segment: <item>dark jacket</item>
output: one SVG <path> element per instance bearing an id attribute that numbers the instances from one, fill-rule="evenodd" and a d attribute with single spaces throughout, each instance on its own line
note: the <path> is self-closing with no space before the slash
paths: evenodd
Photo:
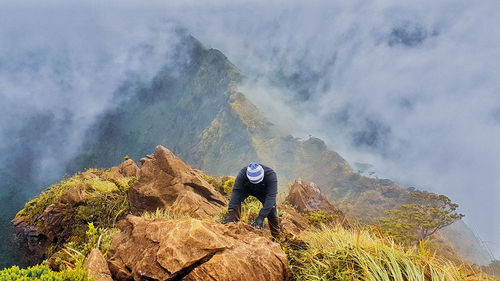
<path id="1" fill-rule="evenodd" d="M 252 184 L 248 179 L 246 175 L 247 167 L 242 168 L 236 178 L 232 193 L 231 199 L 229 204 L 229 208 L 238 208 L 243 200 L 250 195 L 254 196 L 263 204 L 263 208 L 259 211 L 259 217 L 263 218 L 267 217 L 276 204 L 276 198 L 278 191 L 278 183 L 276 174 L 274 170 L 264 165 L 260 164 L 264 170 L 264 177 L 263 181 L 257 184 Z"/>

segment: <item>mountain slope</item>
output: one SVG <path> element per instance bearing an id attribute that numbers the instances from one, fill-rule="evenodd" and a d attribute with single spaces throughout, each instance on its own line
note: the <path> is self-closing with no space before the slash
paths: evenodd
<path id="1" fill-rule="evenodd" d="M 237 84 L 245 78 L 218 50 L 204 48 L 197 40 L 189 36 L 180 47 L 180 57 L 187 57 L 174 66 L 166 67 L 153 79 L 150 85 L 130 86 L 116 93 L 116 100 L 121 100 L 115 109 L 108 112 L 90 129 L 81 152 L 70 168 L 71 173 L 86 167 L 107 167 L 119 163 L 125 154 L 137 160 L 158 143 L 170 148 L 192 166 L 217 175 L 235 174 L 240 168 L 252 160 L 260 161 L 274 168 L 277 172 L 282 186 L 292 182 L 294 178 L 302 177 L 329 188 L 331 196 L 337 199 L 348 196 L 352 202 L 362 192 L 372 189 L 389 189 L 395 197 L 403 196 L 404 192 L 390 181 L 367 178 L 354 173 L 346 161 L 337 153 L 328 149 L 322 140 L 315 138 L 302 141 L 294 137 L 267 119 L 264 114 L 241 93 L 237 89 Z"/>

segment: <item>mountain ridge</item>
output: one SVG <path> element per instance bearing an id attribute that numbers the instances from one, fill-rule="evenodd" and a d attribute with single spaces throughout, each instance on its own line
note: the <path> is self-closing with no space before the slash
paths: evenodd
<path id="1" fill-rule="evenodd" d="M 234 177 L 213 177 L 189 166 L 165 147 L 158 145 L 153 153 L 141 158 L 140 167 L 131 159 L 124 160 L 119 166 L 104 170 L 92 169 L 62 179 L 61 183 L 51 186 L 36 198 L 27 203 L 12 222 L 19 245 L 35 263 L 46 262 L 27 269 L 11 268 L 0 271 L 0 278 L 44 280 L 49 276 L 67 276 L 64 280 L 87 280 L 93 278 L 100 281 L 121 280 L 260 280 L 307 280 L 319 278 L 323 280 L 343 279 L 372 280 L 384 275 L 383 279 L 436 280 L 498 280 L 476 268 L 453 262 L 440 254 L 431 257 L 431 248 L 425 245 L 401 245 L 375 228 L 349 222 L 342 212 L 328 202 L 319 185 L 299 179 L 294 182 L 285 201 L 277 206 L 281 232 L 272 239 L 269 228 L 257 229 L 248 224 L 258 216 L 260 202 L 251 197 L 243 202 L 240 222 L 221 223 L 227 212 L 227 201 L 231 195 Z"/>
<path id="2" fill-rule="evenodd" d="M 390 180 L 369 178 L 356 173 L 340 155 L 327 147 L 321 139 L 311 137 L 306 140 L 299 140 L 272 122 L 242 93 L 238 91 L 238 84 L 247 78 L 219 51 L 205 48 L 195 37 L 188 36 L 177 48 L 180 60 L 173 66 L 165 66 L 149 84 L 123 89 L 116 93 L 117 106 L 103 115 L 90 130 L 79 154 L 68 169 L 68 173 L 73 173 L 87 167 L 101 168 L 116 165 L 126 155 L 137 160 L 158 144 L 168 147 L 193 167 L 219 176 L 233 174 L 250 161 L 259 161 L 274 168 L 277 172 L 281 191 L 297 177 L 325 187 L 325 195 L 349 216 L 355 217 L 364 223 L 373 223 L 388 210 L 408 201 L 407 192 Z"/>

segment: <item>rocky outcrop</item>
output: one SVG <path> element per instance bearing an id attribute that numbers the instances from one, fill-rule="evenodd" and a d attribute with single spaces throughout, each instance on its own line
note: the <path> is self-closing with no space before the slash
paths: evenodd
<path id="1" fill-rule="evenodd" d="M 296 208 L 299 212 L 309 212 L 317 210 L 323 210 L 328 212 L 337 213 L 341 213 L 341 211 L 336 208 L 332 205 L 330 203 L 322 193 L 321 188 L 312 182 L 308 182 L 300 179 L 297 179 L 291 187 L 288 195 L 285 200 Z"/>
<path id="2" fill-rule="evenodd" d="M 126 161 L 122 162 L 119 166 L 111 168 L 106 178 L 110 180 L 115 181 L 125 177 L 137 177 L 139 176 L 139 172 L 140 170 L 136 163 L 131 159 L 127 159 Z"/>
<path id="3" fill-rule="evenodd" d="M 139 174 L 139 181 L 130 188 L 129 193 L 129 198 L 133 214 L 140 214 L 145 211 L 154 211 L 159 208 L 164 209 L 168 209 L 177 213 L 188 213 L 192 216 L 199 218 L 210 216 L 219 213 L 223 207 L 227 205 L 227 199 L 215 190 L 213 186 L 203 179 L 201 172 L 194 170 L 188 165 L 166 148 L 162 146 L 157 146 L 154 155 L 149 155 L 141 159 L 142 165 Z"/>
<path id="4" fill-rule="evenodd" d="M 65 241 L 71 234 L 71 230 L 74 213 L 70 210 L 72 206 L 58 202 L 49 205 L 44 211 L 42 215 L 38 217 L 35 222 L 30 218 L 22 216 L 15 217 L 11 223 L 15 234 L 14 241 L 19 247 L 25 259 L 28 264 L 35 264 L 40 262 L 46 258 L 45 251 L 52 243 L 57 243 Z"/>
<path id="5" fill-rule="evenodd" d="M 61 190 L 62 194 L 58 196 L 59 192 L 52 192 L 50 197 L 45 196 L 40 200 L 34 200 L 26 204 L 27 208 L 31 211 L 21 211 L 11 222 L 15 236 L 14 241 L 19 247 L 28 264 L 36 264 L 49 257 L 45 256 L 45 250 L 50 246 L 61 245 L 69 240 L 73 234 L 76 218 L 79 214 L 78 208 L 88 203 L 88 198 L 95 198 L 95 195 L 90 194 L 95 191 L 91 185 L 97 182 L 109 184 L 118 190 L 118 187 L 113 185 L 113 181 L 137 175 L 138 171 L 137 165 L 131 160 L 127 160 L 117 167 L 114 167 L 97 175 L 91 172 L 85 172 L 77 174 L 70 182 L 63 182 L 52 189 Z M 115 192 L 112 189 L 108 192 Z M 102 190 L 98 192 L 106 192 Z"/>
<path id="6" fill-rule="evenodd" d="M 113 281 L 107 263 L 99 249 L 93 249 L 86 259 L 84 266 L 84 269 L 88 270 L 89 277 L 94 278 L 95 281 Z"/>
<path id="7" fill-rule="evenodd" d="M 208 220 L 187 219 L 179 220 L 157 219 L 152 220 L 134 216 L 128 216 L 117 225 L 122 231 L 113 238 L 109 254 L 110 258 L 108 263 L 114 279 L 119 280 L 243 280 L 286 280 L 288 276 L 287 258 L 280 246 L 262 235 L 262 232 L 242 223 L 222 225 Z"/>

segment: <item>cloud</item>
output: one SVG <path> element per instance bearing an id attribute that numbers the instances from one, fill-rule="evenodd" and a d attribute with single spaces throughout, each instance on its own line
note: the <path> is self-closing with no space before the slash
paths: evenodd
<path id="1" fill-rule="evenodd" d="M 175 26 L 159 17 L 156 11 L 149 12 L 157 14 L 152 18 L 148 16 L 148 12 L 124 7 L 114 9 L 79 3 L 72 4 L 51 2 L 43 3 L 33 2 L 29 5 L 6 5 L 0 12 L 1 24 L 0 39 L 3 43 L 0 47 L 0 99 L 3 109 L 0 132 L 0 149 L 7 150 L 16 149 L 34 154 L 32 164 L 38 172 L 39 180 L 46 181 L 50 176 L 59 177 L 64 170 L 64 163 L 72 157 L 84 136 L 85 129 L 92 123 L 95 117 L 106 109 L 115 106 L 111 99 L 119 87 L 124 81 L 149 81 L 168 60 L 173 48 L 179 39 Z M 37 121 L 38 127 L 33 127 L 30 123 Z M 42 127 L 46 131 L 36 131 Z M 36 142 L 27 138 L 36 138 Z M 19 152 L 21 159 L 23 153 Z"/>

